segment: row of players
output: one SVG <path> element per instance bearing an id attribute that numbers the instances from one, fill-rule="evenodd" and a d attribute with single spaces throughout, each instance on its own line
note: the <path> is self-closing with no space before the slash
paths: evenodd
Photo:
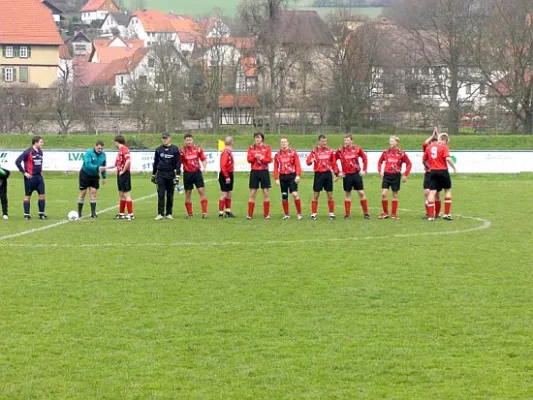
<path id="1" fill-rule="evenodd" d="M 317 220 L 319 194 L 325 190 L 328 199 L 329 219 L 335 219 L 333 193 L 333 182 L 343 177 L 343 187 L 345 194 L 345 219 L 351 219 L 351 190 L 357 191 L 365 220 L 370 218 L 362 177 L 367 173 L 368 159 L 363 149 L 353 143 L 352 135 L 345 135 L 344 144 L 336 151 L 327 146 L 326 135 L 319 135 L 319 145 L 311 150 L 306 163 L 314 168 L 313 194 L 311 220 Z M 179 184 L 179 178 L 182 166 L 183 172 L 187 217 L 193 217 L 192 192 L 195 186 L 200 197 L 203 218 L 207 217 L 208 204 L 202 171 L 206 170 L 207 162 L 203 149 L 195 144 L 192 134 L 186 134 L 184 146 L 180 149 L 171 143 L 171 136 L 166 132 L 162 137 L 162 145 L 155 150 L 152 180 L 157 186 L 158 200 L 158 213 L 155 220 L 172 219 L 175 186 Z M 289 196 L 293 196 L 298 219 L 302 219 L 302 209 L 298 189 L 301 173 L 301 167 L 297 151 L 290 147 L 287 137 L 281 138 L 279 151 L 272 157 L 271 147 L 265 144 L 263 133 L 254 133 L 254 144 L 248 148 L 247 159 L 251 166 L 249 181 L 250 195 L 246 219 L 252 219 L 254 212 L 257 193 L 260 188 L 263 194 L 263 217 L 270 220 L 269 191 L 271 187 L 269 164 L 274 162 L 274 180 L 281 189 L 284 219 L 289 219 Z M 94 147 L 85 153 L 83 165 L 79 174 L 78 218 L 82 215 L 87 190 L 90 196 L 91 217 L 96 218 L 96 202 L 101 176 L 105 184 L 107 169 L 117 169 L 117 185 L 120 199 L 117 219 L 134 219 L 131 191 L 131 157 L 123 136 L 119 135 L 114 138 L 118 153 L 114 166 L 107 166 L 103 141 L 98 141 Z M 424 192 L 426 203 L 426 219 L 433 220 L 440 215 L 440 191 L 445 190 L 445 206 L 444 219 L 451 220 L 451 182 L 448 165 L 455 171 L 455 166 L 450 156 L 447 133 L 439 134 L 436 127 L 431 135 L 423 144 L 424 153 L 423 162 L 426 170 L 424 180 Z M 406 181 L 412 165 L 406 153 L 399 148 L 399 138 L 394 136 L 389 139 L 389 148 L 384 151 L 378 161 L 378 170 L 382 178 L 382 212 L 378 219 L 398 219 L 398 199 L 401 183 Z M 42 174 L 43 158 L 43 139 L 37 136 L 32 139 L 32 146 L 21 154 L 16 161 L 17 168 L 24 174 L 25 197 L 23 202 L 25 219 L 30 219 L 30 198 L 35 190 L 38 194 L 39 219 L 46 219 L 45 208 L 45 186 Z M 234 218 L 231 208 L 231 203 L 234 180 L 233 138 L 226 136 L 220 159 L 219 183 L 221 192 L 219 203 L 219 217 Z M 0 196 L 2 200 L 3 218 L 7 220 L 7 180 L 10 171 L 0 169 Z M 392 191 L 392 213 L 389 215 L 388 190 Z"/>

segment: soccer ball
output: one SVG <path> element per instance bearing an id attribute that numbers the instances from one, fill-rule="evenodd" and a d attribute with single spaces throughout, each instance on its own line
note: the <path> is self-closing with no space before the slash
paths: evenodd
<path id="1" fill-rule="evenodd" d="M 75 211 L 70 211 L 68 214 L 68 219 L 71 220 L 75 220 L 79 219 L 78 213 Z"/>

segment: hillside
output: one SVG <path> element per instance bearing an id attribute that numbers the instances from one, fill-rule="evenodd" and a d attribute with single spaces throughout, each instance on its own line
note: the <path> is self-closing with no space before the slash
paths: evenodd
<path id="1" fill-rule="evenodd" d="M 171 11 L 181 14 L 188 14 L 198 16 L 206 15 L 212 12 L 215 8 L 220 9 L 228 16 L 232 17 L 236 15 L 238 5 L 241 0 L 226 0 L 222 1 L 212 0 L 202 0 L 183 2 L 178 2 L 174 0 L 116 0 L 117 4 L 130 10 L 142 9 L 142 8 L 158 10 L 167 12 Z M 344 3 L 336 3 L 337 0 L 296 0 L 290 2 L 290 8 L 305 10 L 315 10 L 323 15 L 336 9 L 331 6 Z M 353 7 L 354 13 L 372 17 L 380 15 L 383 9 L 384 0 L 369 2 L 366 0 L 353 4 L 360 5 L 360 7 Z M 54 0 L 54 4 L 64 12 L 69 13 L 77 13 L 83 6 L 87 0 Z"/>

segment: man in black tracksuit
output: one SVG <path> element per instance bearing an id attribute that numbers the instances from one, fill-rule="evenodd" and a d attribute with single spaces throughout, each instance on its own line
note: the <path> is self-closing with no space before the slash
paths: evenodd
<path id="1" fill-rule="evenodd" d="M 10 171 L 4 168 L 0 168 L 0 199 L 2 210 L 2 218 L 7 221 L 8 217 L 8 208 L 7 187 L 7 180 L 10 175 Z"/>
<path id="2" fill-rule="evenodd" d="M 172 219 L 172 213 L 174 193 L 174 187 L 179 181 L 181 165 L 179 150 L 177 146 L 171 144 L 171 139 L 168 133 L 162 134 L 162 145 L 156 149 L 154 158 L 153 169 L 152 182 L 157 184 L 158 198 L 158 214 L 155 219 L 160 220 L 164 218 Z M 165 193 L 166 195 L 166 214 L 164 213 L 165 209 Z"/>

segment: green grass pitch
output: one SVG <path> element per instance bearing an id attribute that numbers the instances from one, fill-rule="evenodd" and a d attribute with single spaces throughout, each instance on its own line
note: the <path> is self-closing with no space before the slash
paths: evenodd
<path id="1" fill-rule="evenodd" d="M 377 221 L 381 197 L 377 175 L 364 178 L 373 219 L 363 220 L 358 202 L 353 203 L 353 220 L 343 221 L 342 184 L 335 185 L 337 221 L 326 220 L 327 202 L 321 197 L 319 221 L 310 221 L 311 174 L 305 176 L 300 186 L 306 219 L 282 221 L 279 188 L 272 190 L 272 221 L 263 221 L 260 201 L 253 221 L 244 220 L 248 192 L 246 175 L 237 175 L 233 205 L 238 220 L 219 220 L 216 216 L 218 185 L 213 174 L 207 174 L 210 205 L 210 219 L 184 219 L 183 196 L 176 194 L 175 221 L 154 221 L 156 207 L 155 189 L 146 174 L 133 177 L 135 207 L 136 221 L 114 221 L 115 208 L 101 214 L 98 220 L 65 221 L 67 212 L 76 209 L 77 175 L 46 175 L 49 221 L 22 221 L 22 179 L 15 173 L 9 184 L 11 220 L 0 222 L 0 399 L 524 399 L 533 398 L 533 225 L 529 218 L 533 175 L 458 175 L 454 177 L 454 221 L 423 222 L 422 176 L 412 176 L 400 192 L 401 221 Z M 99 210 L 116 206 L 116 187 L 113 176 L 99 193 Z M 196 193 L 193 199 L 196 214 L 200 206 Z"/>

